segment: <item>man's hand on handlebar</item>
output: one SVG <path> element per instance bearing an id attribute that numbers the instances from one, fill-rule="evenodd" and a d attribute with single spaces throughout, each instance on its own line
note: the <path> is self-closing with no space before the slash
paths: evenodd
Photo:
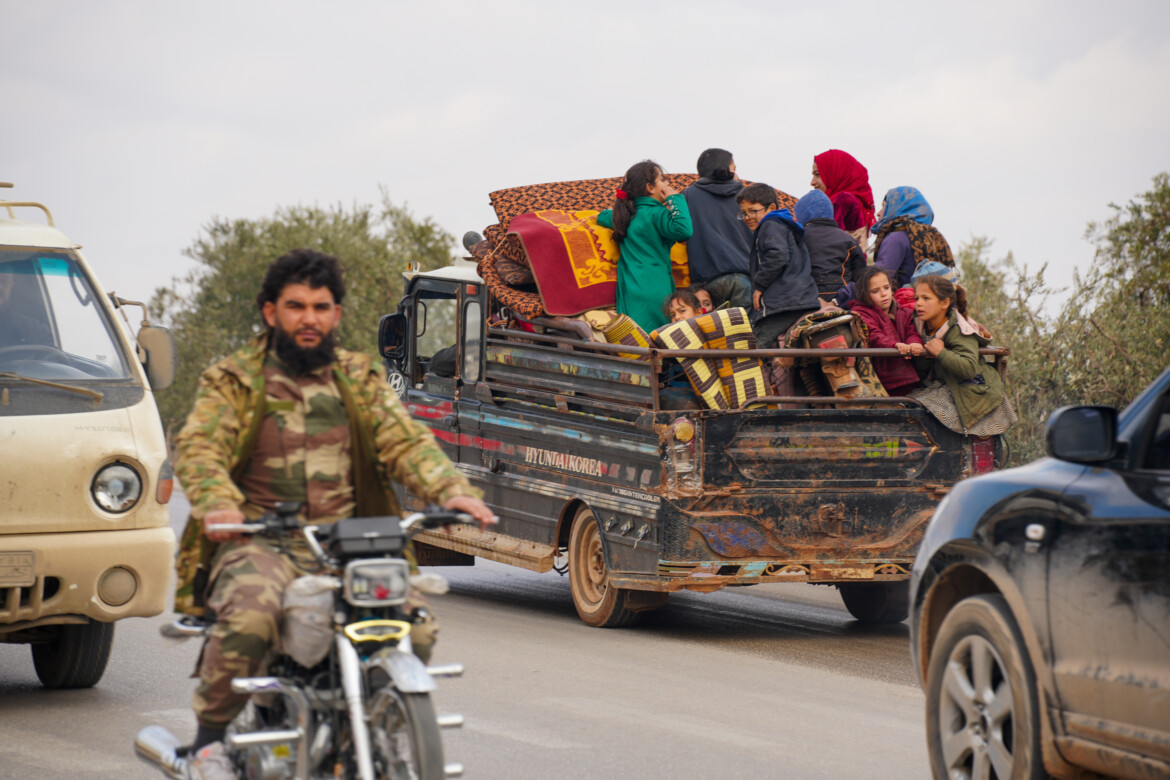
<path id="1" fill-rule="evenodd" d="M 244 523 L 246 518 L 243 513 L 236 509 L 225 509 L 209 512 L 204 518 L 204 527 L 215 524 L 239 524 Z M 230 533 L 219 531 L 205 531 L 206 538 L 214 542 L 224 542 L 240 538 L 240 533 Z"/>
<path id="2" fill-rule="evenodd" d="M 482 531 L 497 523 L 497 519 L 491 509 L 481 500 L 471 496 L 464 495 L 453 497 L 444 502 L 443 508 L 448 510 L 462 512 L 470 515 L 477 521 Z"/>

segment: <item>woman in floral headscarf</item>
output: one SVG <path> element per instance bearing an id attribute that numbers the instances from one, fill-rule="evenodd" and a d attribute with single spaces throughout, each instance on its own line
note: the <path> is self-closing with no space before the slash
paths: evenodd
<path id="1" fill-rule="evenodd" d="M 868 229 L 875 221 L 874 202 L 867 169 L 850 154 L 841 150 L 831 149 L 814 157 L 811 185 L 827 194 L 834 207 L 834 218 L 839 228 L 853 235 L 864 251 L 868 243 Z"/>
<path id="2" fill-rule="evenodd" d="M 934 212 L 919 190 L 913 187 L 904 186 L 891 189 L 885 195 L 877 221 L 871 229 L 875 237 L 875 264 L 885 269 L 898 288 L 908 283 L 916 268 L 925 261 L 934 261 L 953 269 L 955 264 L 949 244 L 940 232 L 932 226 Z"/>

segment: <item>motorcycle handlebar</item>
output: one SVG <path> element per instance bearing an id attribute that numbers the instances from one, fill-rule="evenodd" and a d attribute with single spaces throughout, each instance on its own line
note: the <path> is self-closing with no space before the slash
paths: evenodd
<path id="1" fill-rule="evenodd" d="M 324 563 L 330 561 L 330 557 L 323 548 L 317 536 L 322 527 L 315 525 L 311 525 L 301 528 L 296 524 L 295 515 L 269 512 L 258 521 L 245 523 L 214 523 L 205 525 L 205 531 L 211 533 L 240 534 L 257 534 L 275 536 L 294 530 L 301 530 L 308 546 L 316 558 Z M 475 518 L 470 514 L 433 508 L 426 511 L 412 513 L 400 519 L 399 524 L 403 533 L 409 538 L 422 529 L 431 529 L 458 523 L 475 524 Z"/>
<path id="2" fill-rule="evenodd" d="M 208 524 L 204 526 L 206 532 L 211 533 L 226 533 L 230 534 L 234 533 L 257 534 L 265 532 L 268 528 L 267 524 L 260 522 L 255 522 L 251 523 L 218 523 Z"/>

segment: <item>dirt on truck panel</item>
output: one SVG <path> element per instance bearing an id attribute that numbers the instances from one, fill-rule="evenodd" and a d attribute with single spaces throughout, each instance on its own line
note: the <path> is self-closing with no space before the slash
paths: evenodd
<path id="1" fill-rule="evenodd" d="M 958 480 L 992 466 L 1003 450 L 998 438 L 978 439 L 949 431 L 916 401 L 906 398 L 764 397 L 735 408 L 677 408 L 679 380 L 670 378 L 675 359 L 743 359 L 743 350 L 683 350 L 601 341 L 580 318 L 518 315 L 485 284 L 483 251 L 479 261 L 408 276 L 403 300 L 380 325 L 380 346 L 389 377 L 413 416 L 426 424 L 501 519 L 492 532 L 463 527 L 450 534 L 419 534 L 420 564 L 470 564 L 477 556 L 543 572 L 566 565 L 577 613 L 590 625 L 628 625 L 642 612 L 661 605 L 669 592 L 772 582 L 836 583 L 847 606 L 858 619 L 888 622 L 906 617 L 905 585 L 927 522 L 936 506 Z M 751 358 L 871 357 L 895 350 L 748 350 Z M 1002 369 L 1007 350 L 984 351 Z"/>

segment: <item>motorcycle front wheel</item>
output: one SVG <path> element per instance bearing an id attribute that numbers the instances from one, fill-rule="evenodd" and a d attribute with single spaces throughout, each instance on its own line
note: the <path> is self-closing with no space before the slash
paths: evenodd
<path id="1" fill-rule="evenodd" d="M 369 712 L 370 732 L 377 777 L 381 780 L 443 780 L 445 776 L 442 742 L 433 703 L 429 693 L 406 693 L 399 691 L 381 670 L 376 669 L 370 674 L 371 692 Z"/>

